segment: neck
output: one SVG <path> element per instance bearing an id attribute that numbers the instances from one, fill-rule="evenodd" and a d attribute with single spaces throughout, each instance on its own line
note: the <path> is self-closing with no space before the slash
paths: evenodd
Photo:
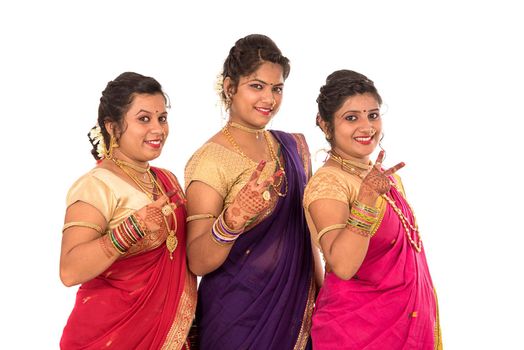
<path id="1" fill-rule="evenodd" d="M 372 169 L 373 164 L 368 160 L 364 163 L 363 160 L 350 159 L 344 158 L 338 154 L 335 150 L 331 150 L 330 152 L 329 150 L 330 156 L 330 158 L 345 168 L 349 168 L 360 172 L 366 172 Z"/>
<path id="2" fill-rule="evenodd" d="M 228 124 L 232 127 L 248 132 L 253 133 L 259 133 L 264 131 L 265 129 L 265 127 L 259 128 L 255 128 L 249 127 L 233 121 L 229 121 Z"/>
<path id="3" fill-rule="evenodd" d="M 149 163 L 147 162 L 142 162 L 131 159 L 127 157 L 120 152 L 119 152 L 111 159 L 118 165 L 123 165 L 134 170 L 135 171 L 139 173 L 143 173 L 147 172 L 150 168 Z"/>

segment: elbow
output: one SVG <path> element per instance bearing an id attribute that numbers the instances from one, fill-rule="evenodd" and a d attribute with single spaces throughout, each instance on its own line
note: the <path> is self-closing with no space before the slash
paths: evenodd
<path id="1" fill-rule="evenodd" d="M 358 268 L 359 267 L 338 265 L 339 266 L 332 266 L 332 270 L 335 275 L 341 279 L 345 281 L 347 281 L 353 278 L 358 270 Z"/>
<path id="2" fill-rule="evenodd" d="M 72 271 L 67 271 L 67 269 L 61 268 L 60 271 L 60 279 L 64 286 L 69 287 L 75 286 L 76 285 L 80 283 L 75 277 L 73 273 L 70 272 Z"/>

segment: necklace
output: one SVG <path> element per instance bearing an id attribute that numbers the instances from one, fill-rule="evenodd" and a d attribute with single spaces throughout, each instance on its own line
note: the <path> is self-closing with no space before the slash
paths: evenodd
<path id="1" fill-rule="evenodd" d="M 269 136 L 269 132 L 263 129 L 264 138 L 270 154 L 271 158 L 282 172 L 282 176 L 278 184 L 271 185 L 273 188 L 276 194 L 281 197 L 286 197 L 288 190 L 288 183 L 286 174 L 285 170 L 280 161 L 279 157 L 277 157 L 274 151 L 272 143 Z M 230 123 L 226 124 L 222 130 L 222 133 L 225 135 L 229 142 L 241 156 L 248 160 L 252 162 L 252 161 L 240 148 L 232 136 L 229 130 L 229 124 Z M 281 187 L 283 181 L 285 181 L 285 192 L 280 192 L 276 189 Z M 269 193 L 263 192 L 264 199 L 268 197 Z"/>
<path id="2" fill-rule="evenodd" d="M 255 128 L 250 128 L 235 122 L 229 121 L 228 124 L 232 127 L 251 133 L 255 133 L 257 139 L 259 138 L 259 134 L 262 133 L 264 133 L 265 129 L 265 127 L 257 129 Z"/>
<path id="3" fill-rule="evenodd" d="M 146 172 L 152 184 L 152 191 L 143 186 L 143 182 L 138 179 L 137 176 L 130 171 L 125 167 L 134 168 L 128 165 L 133 163 L 124 162 L 113 157 L 112 159 L 115 164 L 134 181 L 137 186 L 141 189 L 152 202 L 154 201 L 156 196 L 165 195 L 163 190 L 158 183 L 155 177 L 152 173 L 149 166 L 146 168 Z M 161 208 L 163 221 L 168 234 L 166 238 L 166 246 L 170 254 L 170 259 L 174 259 L 172 255 L 178 244 L 178 241 L 175 234 L 177 230 L 177 219 L 168 196 L 168 202 Z M 174 223 L 174 230 L 171 230 L 166 216 L 172 215 Z"/>
<path id="4" fill-rule="evenodd" d="M 415 215 L 413 210 L 405 198 L 404 199 L 414 219 L 414 226 L 410 223 L 404 214 L 396 204 L 395 201 L 386 194 L 382 194 L 381 197 L 383 197 L 397 215 L 401 222 L 409 242 L 418 254 L 420 253 L 422 246 L 422 242 Z M 366 178 L 364 172 L 369 171 L 373 165 L 370 163 L 367 165 L 345 159 L 341 157 L 333 151 L 330 151 L 330 159 L 332 159 L 336 162 L 341 165 L 341 169 L 362 179 Z M 393 187 L 402 195 L 402 193 L 394 182 L 390 181 L 390 185 Z"/>
<path id="5" fill-rule="evenodd" d="M 394 200 L 385 194 L 381 195 L 388 203 L 397 215 L 399 218 L 402 224 L 408 240 L 417 253 L 420 253 L 422 246 L 422 242 L 415 215 L 413 210 L 409 204 L 406 199 L 405 201 L 409 209 L 413 216 L 414 226 L 409 222 L 404 214 L 396 204 Z M 400 191 L 397 187 L 395 183 L 391 182 L 391 185 L 396 188 L 398 192 L 402 195 Z M 413 237 L 411 232 L 414 232 Z"/>

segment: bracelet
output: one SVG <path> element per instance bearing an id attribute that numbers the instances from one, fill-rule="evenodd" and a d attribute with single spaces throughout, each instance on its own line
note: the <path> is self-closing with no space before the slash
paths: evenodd
<path id="1" fill-rule="evenodd" d="M 215 221 L 212 226 L 211 233 L 213 240 L 221 245 L 232 243 L 243 233 L 244 229 L 234 230 L 228 227 L 224 219 L 224 210 Z"/>
<path id="2" fill-rule="evenodd" d="M 121 223 L 109 232 L 109 237 L 110 241 L 114 247 L 120 254 L 124 254 L 135 244 L 144 237 L 149 231 L 147 227 L 143 221 L 138 217 L 132 214 Z"/>
<path id="3" fill-rule="evenodd" d="M 369 206 L 362 203 L 357 200 L 356 200 L 352 203 L 352 207 L 355 207 L 363 211 L 372 215 L 377 216 L 380 212 L 380 210 L 374 207 Z"/>

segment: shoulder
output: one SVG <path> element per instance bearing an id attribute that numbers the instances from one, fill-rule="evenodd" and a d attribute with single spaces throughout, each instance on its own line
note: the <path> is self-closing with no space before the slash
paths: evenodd
<path id="1" fill-rule="evenodd" d="M 356 196 L 359 186 L 358 182 L 354 182 L 341 170 L 337 168 L 329 166 L 325 166 L 318 169 L 309 181 L 306 187 L 304 197 L 304 205 L 306 208 L 314 201 L 320 199 L 333 199 L 347 203 L 351 202 Z"/>

